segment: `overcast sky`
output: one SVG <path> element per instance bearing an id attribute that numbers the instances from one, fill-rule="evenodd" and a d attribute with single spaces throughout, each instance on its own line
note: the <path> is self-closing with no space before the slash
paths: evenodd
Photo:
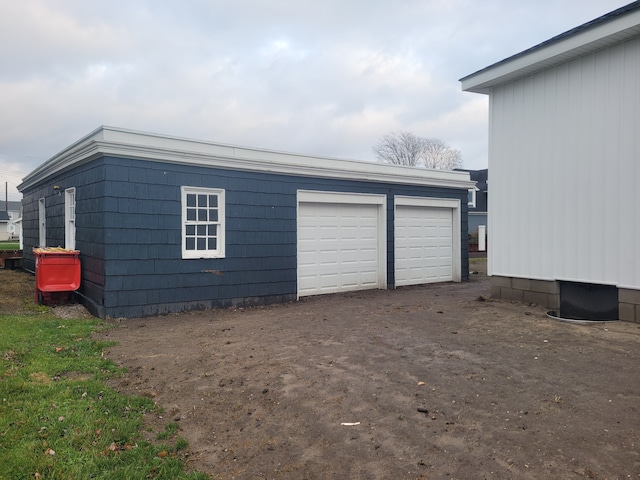
<path id="1" fill-rule="evenodd" d="M 375 161 L 372 147 L 385 133 L 407 131 L 423 137 L 438 138 L 461 150 L 465 169 L 487 168 L 488 101 L 484 95 L 460 92 L 460 78 L 624 5 L 631 0 L 315 0 L 145 0 L 0 0 L 0 200 L 5 198 L 5 181 L 9 181 L 9 200 L 19 200 L 15 187 L 27 173 L 84 135 L 104 125 L 238 145 L 325 156 Z"/>

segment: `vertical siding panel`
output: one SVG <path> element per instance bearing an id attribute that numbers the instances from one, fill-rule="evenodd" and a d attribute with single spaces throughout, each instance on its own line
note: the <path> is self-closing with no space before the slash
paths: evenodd
<path id="1" fill-rule="evenodd" d="M 531 203 L 532 255 L 526 255 L 533 277 L 540 277 L 549 267 L 551 248 L 549 241 L 549 213 L 551 209 L 551 199 L 552 191 L 549 173 L 550 159 L 549 151 L 553 149 L 553 136 L 547 125 L 548 109 L 547 98 L 554 98 L 553 89 L 547 89 L 547 77 L 553 77 L 552 73 L 542 72 L 533 78 L 533 86 L 532 109 L 534 113 L 530 125 L 538 125 L 536 134 L 538 141 L 534 143 L 530 160 L 531 164 L 531 173 L 527 178 L 528 185 L 527 194 L 529 198 L 535 198 L 537 191 L 540 202 L 537 208 Z"/>
<path id="2" fill-rule="evenodd" d="M 537 227 L 539 231 L 540 243 L 540 256 L 535 273 L 536 278 L 542 278 L 549 271 L 553 269 L 555 247 L 554 242 L 554 225 L 557 215 L 553 214 L 557 204 L 557 175 L 548 175 L 558 163 L 555 159 L 554 152 L 558 151 L 558 129 L 553 127 L 553 122 L 557 120 L 558 82 L 556 69 L 540 74 L 538 94 L 539 114 L 536 121 L 542 128 L 538 162 L 539 166 L 538 171 L 537 188 L 540 192 L 540 205 L 537 209 Z"/>
<path id="3" fill-rule="evenodd" d="M 568 66 L 568 83 L 567 100 L 563 108 L 566 113 L 565 136 L 561 152 L 562 156 L 557 159 L 560 165 L 564 165 L 563 180 L 564 203 L 557 208 L 555 212 L 563 223 L 563 229 L 560 235 L 563 241 L 559 254 L 559 260 L 556 266 L 555 275 L 551 272 L 551 277 L 568 278 L 572 276 L 572 265 L 576 265 L 579 261 L 578 246 L 580 235 L 579 229 L 580 205 L 583 199 L 581 195 L 577 195 L 577 191 L 584 191 L 586 181 L 585 168 L 580 165 L 578 159 L 585 153 L 580 150 L 583 138 L 583 133 L 580 126 L 580 118 L 583 113 L 580 109 L 581 100 L 580 95 L 582 87 L 581 61 L 577 61 Z M 563 128 L 562 125 L 556 124 L 556 128 Z"/>
<path id="4" fill-rule="evenodd" d="M 516 113 L 522 120 L 516 123 L 516 132 L 511 143 L 512 154 L 510 158 L 519 160 L 519 162 L 511 161 L 512 169 L 511 198 L 531 198 L 531 191 L 532 175 L 534 171 L 535 153 L 535 142 L 526 149 L 518 148 L 529 133 L 532 122 L 534 101 L 533 94 L 533 82 L 532 77 L 527 77 L 522 81 L 515 83 L 517 104 Z M 529 202 L 512 202 L 509 208 L 515 227 L 511 229 L 512 242 L 520 247 L 513 250 L 512 264 L 520 277 L 526 271 L 531 271 L 531 253 L 534 248 L 534 238 L 535 230 L 531 230 L 533 207 Z M 516 232 L 528 230 L 527 234 L 520 238 L 515 238 Z"/>
<path id="5" fill-rule="evenodd" d="M 513 113 L 515 117 L 519 117 L 519 121 L 513 122 L 515 128 L 510 140 L 510 181 L 508 185 L 510 193 L 510 198 L 529 198 L 529 173 L 531 169 L 531 155 L 532 145 L 527 149 L 517 148 L 526 134 L 527 127 L 531 113 L 531 102 L 529 96 L 530 88 L 529 81 L 516 81 L 514 85 L 514 104 Z M 523 202 L 510 202 L 508 209 L 512 226 L 509 230 L 510 237 L 510 248 L 509 268 L 520 276 L 522 271 L 528 271 L 529 257 L 532 244 L 532 232 L 527 228 L 531 221 L 531 204 Z M 514 238 L 515 234 L 523 231 L 528 233 L 518 238 Z M 518 209 L 513 207 L 516 203 L 521 203 Z"/>
<path id="6" fill-rule="evenodd" d="M 607 216 L 606 211 L 610 193 L 608 189 L 606 179 L 612 166 L 608 164 L 608 145 L 612 132 L 607 120 L 607 112 L 610 108 L 608 95 L 609 71 L 609 56 L 608 51 L 604 50 L 590 57 L 594 72 L 589 74 L 592 79 L 591 91 L 584 98 L 583 103 L 590 97 L 590 110 L 584 120 L 588 123 L 588 133 L 584 141 L 588 148 L 587 157 L 590 163 L 589 189 L 586 193 L 590 201 L 590 209 L 583 218 L 585 226 L 585 234 L 589 236 L 591 243 L 591 249 L 588 253 L 589 267 L 588 278 L 599 278 L 604 279 L 606 252 L 607 247 L 605 241 Z M 618 137 L 616 132 L 613 137 Z"/>
<path id="7" fill-rule="evenodd" d="M 568 129 L 570 124 L 569 95 L 572 88 L 570 81 L 570 73 L 568 65 L 562 65 L 557 70 L 554 85 L 556 91 L 555 102 L 550 105 L 550 113 L 547 119 L 548 127 L 554 138 L 549 154 L 550 161 L 549 172 L 558 171 L 557 175 L 550 175 L 554 186 L 552 203 L 547 211 L 552 218 L 551 223 L 552 227 L 552 259 L 548 269 L 540 276 L 543 278 L 552 279 L 561 271 L 566 260 L 564 253 L 567 249 L 568 240 L 567 236 L 568 226 L 563 214 L 571 205 L 571 196 L 567 189 L 566 179 L 573 175 L 571 166 L 567 156 L 567 133 L 557 127 L 563 125 Z"/>
<path id="8" fill-rule="evenodd" d="M 504 228 L 505 204 L 504 199 L 508 193 L 503 186 L 508 175 L 506 162 L 503 160 L 508 156 L 505 152 L 506 146 L 503 141 L 509 134 L 505 125 L 505 113 L 510 110 L 511 104 L 508 100 L 510 88 L 507 86 L 494 92 L 490 97 L 490 110 L 491 114 L 489 136 L 489 169 L 496 173 L 491 175 L 489 187 L 491 192 L 488 196 L 488 208 L 489 216 L 488 225 L 489 231 L 488 235 L 489 241 L 489 274 L 503 274 L 507 271 L 504 267 L 508 244 L 506 237 L 508 233 Z"/>
<path id="9" fill-rule="evenodd" d="M 618 260 L 620 256 L 621 247 L 620 240 L 620 176 L 623 170 L 620 163 L 624 140 L 624 127 L 622 123 L 622 118 L 625 114 L 624 98 L 628 95 L 624 88 L 625 69 L 624 64 L 624 46 L 620 45 L 606 51 L 607 55 L 607 63 L 601 66 L 601 71 L 606 67 L 606 83 L 602 85 L 603 95 L 607 97 L 603 128 L 607 128 L 603 137 L 606 143 L 602 151 L 603 156 L 602 160 L 605 201 L 602 233 L 604 246 L 602 279 L 607 283 L 617 283 L 620 273 Z M 627 195 L 633 190 L 627 190 L 623 195 Z"/>
<path id="10" fill-rule="evenodd" d="M 536 142 L 532 142 L 527 149 L 517 148 L 526 137 L 534 115 L 533 84 L 532 77 L 526 77 L 525 79 L 515 82 L 517 106 L 515 113 L 521 120 L 515 123 L 517 132 L 512 139 L 512 159 L 517 159 L 516 163 L 511 161 L 512 169 L 512 181 L 510 185 L 512 197 L 521 199 L 530 198 L 531 176 L 534 170 L 533 165 L 535 158 Z M 533 206 L 528 202 L 513 202 L 510 206 L 511 216 L 515 228 L 511 229 L 512 240 L 515 244 L 520 246 L 514 253 L 512 260 L 512 266 L 519 276 L 526 271 L 531 271 L 531 257 L 535 244 L 533 239 L 535 230 L 531 228 L 533 220 L 532 216 Z M 518 239 L 514 238 L 517 231 L 524 231 L 528 233 Z M 513 203 L 520 203 L 520 209 L 515 209 Z"/>
<path id="11" fill-rule="evenodd" d="M 489 98 L 489 130 L 488 153 L 488 166 L 490 173 L 493 169 L 496 173 L 496 177 L 490 175 L 489 189 L 493 192 L 489 194 L 487 199 L 488 221 L 488 275 L 496 274 L 499 270 L 501 261 L 501 256 L 491 252 L 501 252 L 501 232 L 499 218 L 501 214 L 500 202 L 498 202 L 494 194 L 499 191 L 502 163 L 502 155 L 500 151 L 500 144 L 497 140 L 498 134 L 500 130 L 504 99 L 504 89 L 493 91 Z"/>
<path id="12" fill-rule="evenodd" d="M 593 143 L 594 135 L 600 134 L 593 129 L 593 116 L 597 113 L 594 108 L 595 90 L 595 75 L 596 71 L 594 57 L 589 55 L 583 59 L 581 68 L 582 84 L 577 104 L 581 112 L 579 122 L 581 133 L 575 142 L 575 146 L 578 150 L 582 165 L 577 167 L 586 172 L 582 188 L 573 187 L 574 193 L 580 200 L 578 211 L 578 221 L 577 225 L 578 231 L 577 248 L 579 255 L 574 261 L 578 269 L 578 278 L 591 278 L 594 271 L 594 266 L 596 251 L 594 233 L 598 228 L 602 228 L 599 218 L 594 215 L 598 206 L 594 193 L 602 186 L 595 182 L 602 179 L 598 175 L 598 171 L 593 152 Z M 597 226 L 592 230 L 592 225 Z"/>
<path id="13" fill-rule="evenodd" d="M 622 79 L 620 117 L 620 161 L 618 202 L 617 206 L 619 213 L 619 284 L 623 286 L 640 288 L 640 249 L 638 245 L 640 238 L 640 142 L 638 136 L 640 129 L 640 37 L 623 44 L 624 58 L 624 75 Z"/>
<path id="14" fill-rule="evenodd" d="M 510 161 L 513 155 L 511 144 L 515 135 L 514 124 L 508 116 L 516 109 L 516 97 L 513 86 L 508 86 L 505 92 L 501 118 L 503 119 L 500 130 L 496 135 L 502 139 L 501 148 L 501 161 L 499 167 L 501 174 L 500 178 L 496 180 L 496 186 L 499 190 L 500 198 L 513 198 L 513 194 L 509 187 L 512 176 L 511 170 L 514 162 Z M 500 207 L 500 211 L 496 220 L 499 232 L 495 234 L 501 242 L 498 246 L 500 254 L 500 259 L 499 272 L 512 271 L 512 252 L 515 245 L 511 237 L 514 229 L 509 227 L 509 222 L 514 220 L 510 208 L 509 202 L 501 202 Z"/>

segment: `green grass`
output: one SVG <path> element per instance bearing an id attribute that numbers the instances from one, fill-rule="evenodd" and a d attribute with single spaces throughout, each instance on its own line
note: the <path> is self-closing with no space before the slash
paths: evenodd
<path id="1" fill-rule="evenodd" d="M 19 250 L 19 242 L 0 242 L 0 250 Z"/>
<path id="2" fill-rule="evenodd" d="M 469 258 L 470 265 L 471 264 L 482 263 L 487 261 L 487 257 L 486 256 L 484 257 L 477 257 Z"/>
<path id="3" fill-rule="evenodd" d="M 175 438 L 177 427 L 170 424 L 165 427 L 165 440 L 173 438 L 169 444 L 157 445 L 144 441 L 141 433 L 143 414 L 158 409 L 149 398 L 123 396 L 107 386 L 105 380 L 119 374 L 120 370 L 102 355 L 108 344 L 90 339 L 90 335 L 101 324 L 85 320 L 62 320 L 43 314 L 36 316 L 0 316 L 0 479 L 77 479 L 81 478 L 112 479 L 207 479 L 203 473 L 185 473 L 181 453 L 189 446 L 182 437 Z"/>
<path id="4" fill-rule="evenodd" d="M 178 429 L 178 427 L 177 423 L 169 422 L 165 427 L 165 431 L 157 435 L 157 439 L 160 440 L 164 440 L 169 438 L 173 436 L 177 433 Z"/>

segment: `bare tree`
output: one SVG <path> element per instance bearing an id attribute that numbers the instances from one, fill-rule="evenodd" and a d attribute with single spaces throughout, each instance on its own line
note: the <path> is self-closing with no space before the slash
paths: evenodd
<path id="1" fill-rule="evenodd" d="M 395 132 L 384 136 L 381 140 L 373 149 L 379 161 L 396 165 L 413 166 L 422 166 L 426 168 L 451 170 L 462 166 L 462 156 L 460 151 L 449 146 L 440 139 L 431 139 L 419 137 L 407 132 Z"/>
<path id="2" fill-rule="evenodd" d="M 462 156 L 460 150 L 450 147 L 446 143 L 439 139 L 425 139 L 424 146 L 423 162 L 425 167 L 433 169 L 453 170 L 462 166 Z"/>
<path id="3" fill-rule="evenodd" d="M 381 141 L 374 147 L 374 151 L 381 162 L 397 165 L 410 166 L 418 166 L 422 160 L 423 150 L 423 139 L 407 132 L 393 132 L 382 137 Z"/>

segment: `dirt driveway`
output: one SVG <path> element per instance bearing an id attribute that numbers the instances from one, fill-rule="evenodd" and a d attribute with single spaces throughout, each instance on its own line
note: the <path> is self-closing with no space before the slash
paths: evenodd
<path id="1" fill-rule="evenodd" d="M 105 337 L 119 343 L 106 354 L 130 371 L 115 384 L 120 390 L 150 396 L 166 409 L 162 419 L 147 418 L 154 437 L 167 421 L 175 422 L 190 445 L 190 467 L 212 473 L 216 479 L 400 479 L 433 478 L 476 479 L 597 479 L 640 478 L 640 325 L 618 322 L 577 325 L 549 319 L 541 307 L 486 299 L 490 286 L 481 274 L 469 282 L 309 298 L 298 303 L 254 309 L 203 312 L 123 321 Z"/>

